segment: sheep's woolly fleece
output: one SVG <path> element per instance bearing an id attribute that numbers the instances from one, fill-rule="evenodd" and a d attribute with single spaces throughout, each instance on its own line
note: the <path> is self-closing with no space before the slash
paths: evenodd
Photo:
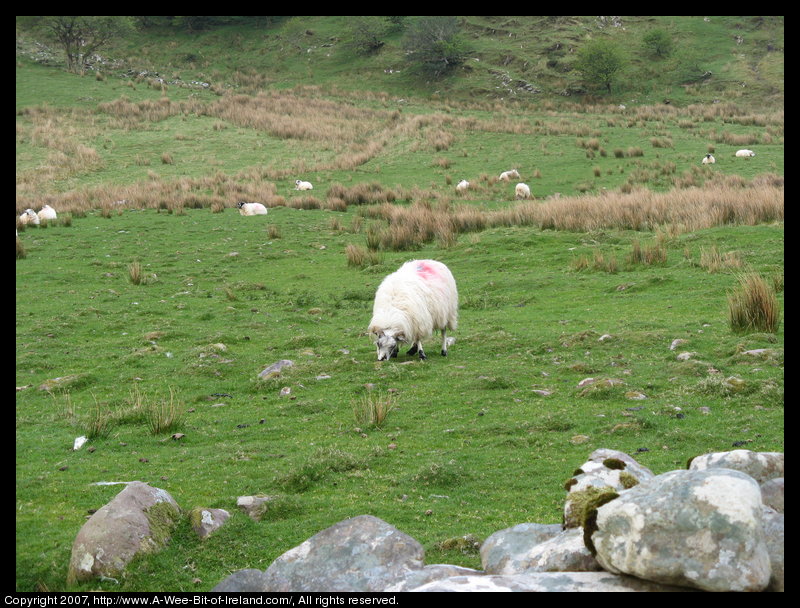
<path id="1" fill-rule="evenodd" d="M 411 344 L 410 354 L 418 353 L 421 359 L 425 357 L 421 342 L 438 330 L 442 330 L 442 354 L 446 356 L 447 350 L 446 330 L 457 330 L 458 312 L 458 293 L 454 277 L 446 265 L 435 260 L 414 260 L 407 262 L 396 271 L 385 278 L 377 290 L 373 307 L 373 315 L 369 325 L 369 332 L 377 337 L 378 359 L 383 360 L 396 355 L 399 341 Z"/>

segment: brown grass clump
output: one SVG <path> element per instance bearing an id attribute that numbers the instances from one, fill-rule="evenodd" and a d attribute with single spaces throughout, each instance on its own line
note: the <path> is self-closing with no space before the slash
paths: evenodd
<path id="1" fill-rule="evenodd" d="M 761 332 L 773 333 L 777 331 L 780 321 L 780 307 L 771 282 L 754 273 L 748 273 L 738 277 L 738 287 L 728 295 L 728 312 L 729 324 L 732 330 L 738 333 Z"/>
<path id="2" fill-rule="evenodd" d="M 286 204 L 289 207 L 297 209 L 318 209 L 322 208 L 323 204 L 318 198 L 311 196 L 303 196 L 299 197 L 290 198 Z"/>
<path id="3" fill-rule="evenodd" d="M 632 244 L 632 250 L 628 257 L 628 261 L 632 264 L 642 264 L 647 265 L 662 264 L 666 262 L 667 258 L 666 248 L 660 241 L 643 247 L 638 240 L 634 240 Z"/>
<path id="4" fill-rule="evenodd" d="M 741 258 L 738 252 L 732 251 L 721 254 L 715 245 L 709 250 L 702 249 L 700 257 L 700 266 L 705 269 L 710 273 L 720 272 L 725 269 L 734 268 L 743 268 L 744 262 Z"/>
<path id="5" fill-rule="evenodd" d="M 368 393 L 353 405 L 353 412 L 356 424 L 360 426 L 370 426 L 380 429 L 389 414 L 395 406 L 394 394 L 388 393 L 384 396 L 377 394 Z"/>
<path id="6" fill-rule="evenodd" d="M 381 262 L 377 252 L 369 250 L 358 245 L 348 244 L 345 249 L 345 253 L 347 260 L 348 266 L 358 267 L 362 267 L 379 264 Z"/>
<path id="7" fill-rule="evenodd" d="M 137 285 L 141 284 L 144 280 L 144 275 L 141 263 L 139 261 L 135 261 L 128 265 L 129 280 L 132 284 Z"/>
<path id="8" fill-rule="evenodd" d="M 376 182 L 360 183 L 349 188 L 337 183 L 332 184 L 327 193 L 327 199 L 339 199 L 345 202 L 346 205 L 364 205 L 379 204 L 389 202 L 394 202 L 396 198 L 396 194 L 393 190 L 384 188 L 383 184 Z"/>

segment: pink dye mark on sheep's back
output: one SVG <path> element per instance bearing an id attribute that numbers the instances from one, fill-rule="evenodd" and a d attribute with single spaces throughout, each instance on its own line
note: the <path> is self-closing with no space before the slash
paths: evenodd
<path id="1" fill-rule="evenodd" d="M 439 274 L 436 267 L 424 261 L 422 261 L 417 264 L 416 269 L 417 273 L 425 280 L 429 280 L 432 278 L 438 278 Z"/>

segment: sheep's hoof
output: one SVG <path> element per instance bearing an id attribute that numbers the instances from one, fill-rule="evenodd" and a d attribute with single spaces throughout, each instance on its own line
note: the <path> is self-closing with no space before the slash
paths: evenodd
<path id="1" fill-rule="evenodd" d="M 426 360 L 427 358 L 427 357 L 424 352 L 420 349 L 419 352 L 419 359 L 422 360 Z"/>
<path id="2" fill-rule="evenodd" d="M 447 356 L 447 352 L 446 350 L 442 350 L 441 353 L 441 355 L 446 357 Z"/>
<path id="3" fill-rule="evenodd" d="M 406 354 L 410 356 L 415 354 L 418 352 L 418 348 L 417 345 L 414 345 L 408 350 Z"/>

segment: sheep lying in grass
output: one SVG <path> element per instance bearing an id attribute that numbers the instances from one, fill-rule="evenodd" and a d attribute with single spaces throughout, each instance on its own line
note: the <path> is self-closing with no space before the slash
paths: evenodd
<path id="1" fill-rule="evenodd" d="M 512 178 L 516 179 L 520 179 L 520 173 L 515 169 L 514 169 L 501 173 L 498 179 L 501 181 L 510 181 Z"/>
<path id="2" fill-rule="evenodd" d="M 455 190 L 459 193 L 464 193 L 468 190 L 469 186 L 469 182 L 466 180 L 461 180 L 457 185 Z"/>
<path id="3" fill-rule="evenodd" d="M 306 181 L 296 180 L 295 184 L 296 184 L 295 190 L 305 191 L 308 190 L 312 190 L 313 186 L 310 182 Z"/>
<path id="4" fill-rule="evenodd" d="M 740 149 L 742 150 L 738 150 L 735 154 L 736 157 L 753 157 L 755 156 L 755 152 L 751 150 L 747 149 Z"/>
<path id="5" fill-rule="evenodd" d="M 265 215 L 269 212 L 266 207 L 260 203 L 238 202 L 237 206 L 241 215 L 245 216 L 260 215 Z"/>
<path id="6" fill-rule="evenodd" d="M 57 220 L 57 213 L 53 208 L 48 205 L 44 205 L 42 209 L 38 212 L 38 216 L 40 220 Z"/>
<path id="7" fill-rule="evenodd" d="M 25 225 L 29 224 L 40 225 L 40 220 L 38 214 L 32 209 L 28 209 L 19 216 L 19 220 L 20 224 Z"/>
<path id="8" fill-rule="evenodd" d="M 530 189 L 528 185 L 524 183 L 518 183 L 515 188 L 515 195 L 517 199 L 527 199 L 531 197 Z"/>
<path id="9" fill-rule="evenodd" d="M 714 156 L 708 152 L 702 160 L 702 164 L 715 164 L 716 161 Z"/>
<path id="10" fill-rule="evenodd" d="M 434 331 L 441 330 L 442 336 L 441 356 L 447 356 L 447 342 L 446 331 L 457 329 L 458 307 L 458 295 L 454 277 L 445 264 L 434 260 L 412 260 L 404 264 L 395 272 L 387 276 L 382 282 L 375 295 L 372 318 L 368 330 L 375 338 L 378 361 L 397 356 L 400 342 L 411 344 L 408 355 L 417 354 L 420 359 L 426 359 L 422 344 L 423 340 L 433 335 Z"/>

